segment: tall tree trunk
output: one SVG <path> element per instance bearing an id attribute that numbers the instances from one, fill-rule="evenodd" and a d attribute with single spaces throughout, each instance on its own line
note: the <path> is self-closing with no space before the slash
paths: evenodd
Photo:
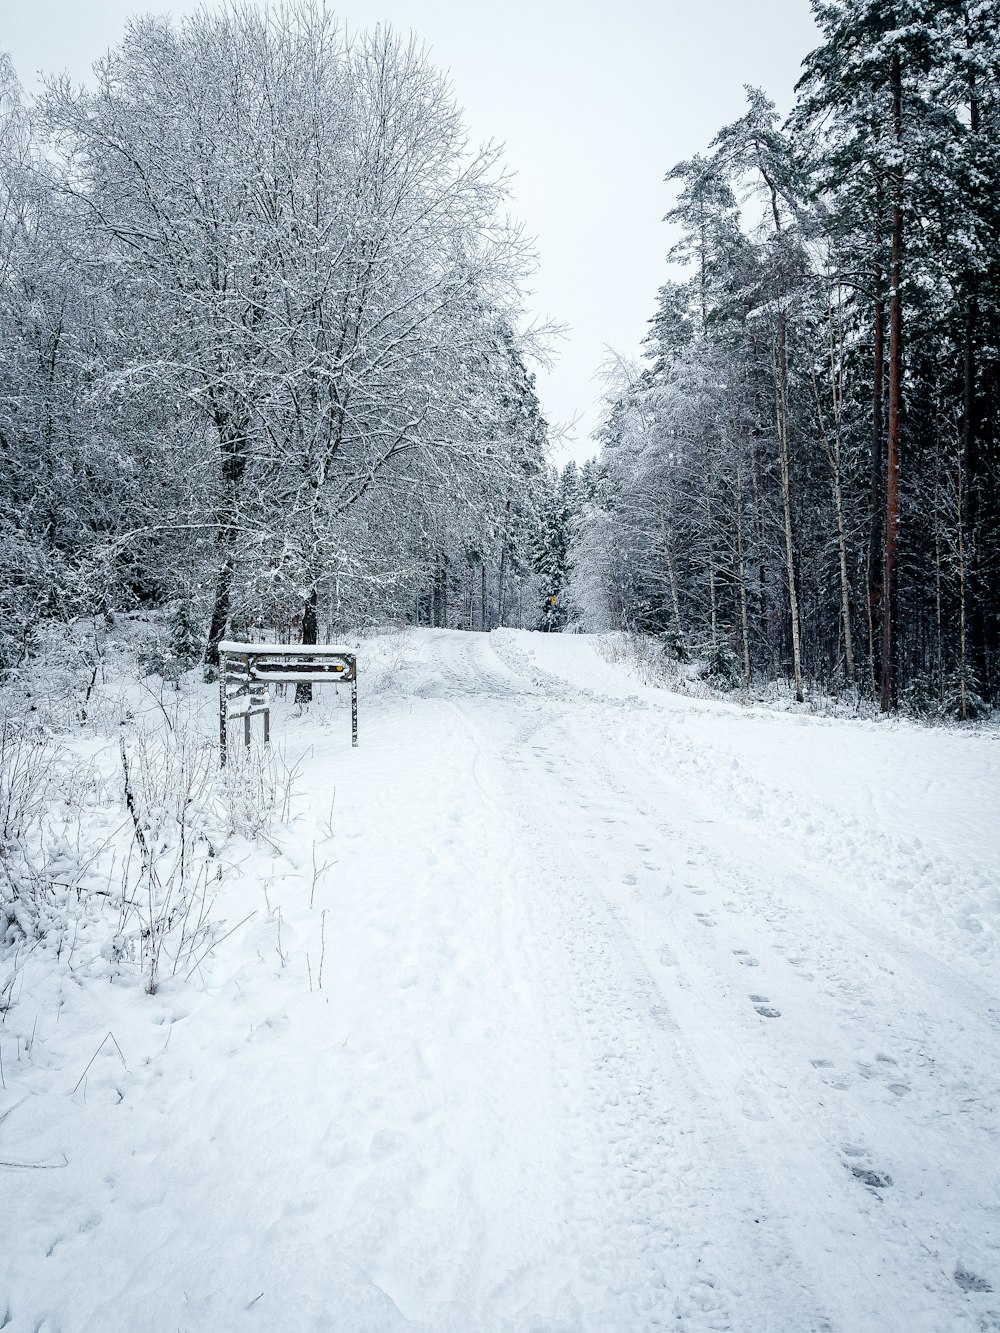
<path id="1" fill-rule="evenodd" d="M 936 431 L 934 437 L 935 445 L 934 468 L 933 516 L 935 583 L 935 675 L 939 702 L 943 705 L 945 701 L 945 680 L 943 638 L 943 582 L 941 540 L 941 493 L 942 475 L 941 442 L 940 432 Z"/>
<path id="2" fill-rule="evenodd" d="M 796 702 L 803 702 L 804 696 L 801 654 L 801 638 L 799 608 L 795 566 L 791 492 L 787 358 L 787 324 L 786 313 L 783 309 L 779 315 L 778 338 L 776 353 L 776 402 L 780 460 L 787 579 L 789 596 L 790 623 Z"/>
<path id="3" fill-rule="evenodd" d="M 227 530 L 224 538 L 220 529 L 220 537 L 217 541 L 217 547 L 221 552 L 221 562 L 217 577 L 207 645 L 204 660 L 206 665 L 219 667 L 219 645 L 225 638 L 229 617 L 233 577 L 233 564 L 232 539 Z"/>
<path id="4" fill-rule="evenodd" d="M 817 378 L 814 371 L 812 377 L 820 437 L 831 469 L 833 483 L 838 539 L 838 557 L 841 600 L 841 632 L 843 641 L 846 682 L 853 686 L 855 673 L 850 605 L 850 591 L 847 554 L 846 524 L 842 477 L 842 453 L 841 446 L 843 411 L 842 386 L 842 370 L 844 359 L 843 336 L 835 322 L 836 318 L 832 296 L 827 311 L 830 392 L 832 404 L 832 441 L 826 425 Z M 840 645 L 838 640 L 837 659 L 839 663 Z M 839 335 L 835 337 L 835 326 Z"/>
<path id="5" fill-rule="evenodd" d="M 497 627 L 503 627 L 505 623 L 505 592 L 506 576 L 508 560 L 507 541 L 505 536 L 501 542 L 498 575 L 497 610 Z"/>
<path id="6" fill-rule="evenodd" d="M 742 480 L 737 465 L 736 490 L 737 582 L 738 582 L 743 660 L 743 686 L 745 690 L 749 688 L 751 681 L 751 656 L 750 647 L 744 533 L 744 510 Z"/>
<path id="7" fill-rule="evenodd" d="M 756 571 L 757 581 L 756 615 L 760 640 L 770 655 L 772 665 L 774 661 L 771 640 L 767 592 L 766 539 L 766 527 L 762 449 L 756 441 L 752 444 L 753 460 L 753 514 L 755 518 L 755 532 L 759 557 L 759 563 Z"/>
<path id="8" fill-rule="evenodd" d="M 961 571 L 963 599 L 963 639 L 966 626 L 968 630 L 968 652 L 979 680 L 985 684 L 985 675 L 982 665 L 983 644 L 980 623 L 978 515 L 980 487 L 980 464 L 976 414 L 976 367 L 975 344 L 978 309 L 976 296 L 969 297 L 965 321 L 965 342 L 963 364 L 963 412 L 961 457 L 959 462 L 962 497 L 960 508 L 960 534 L 962 538 Z M 965 673 L 965 643 L 963 642 L 963 678 Z"/>
<path id="9" fill-rule="evenodd" d="M 219 566 L 207 645 L 204 660 L 207 665 L 217 667 L 219 663 L 219 644 L 224 639 L 229 618 L 235 563 L 240 503 L 247 462 L 248 433 L 245 426 L 238 425 L 224 412 L 216 411 L 214 419 L 219 439 L 222 495 L 216 537 Z"/>
<path id="10" fill-rule="evenodd" d="M 867 557 L 867 613 L 869 640 L 869 661 L 873 693 L 878 693 L 879 653 L 881 626 L 883 570 L 882 550 L 883 542 L 882 521 L 885 501 L 883 491 L 885 332 L 884 271 L 881 261 L 883 213 L 883 188 L 880 176 L 876 184 L 876 217 L 874 241 L 874 298 L 872 432 L 870 478 L 870 515 Z"/>
<path id="11" fill-rule="evenodd" d="M 979 319 L 979 307 L 975 276 L 969 275 L 964 340 L 963 377 L 962 467 L 964 471 L 963 487 L 964 503 L 961 516 L 968 562 L 968 578 L 965 587 L 968 599 L 968 645 L 973 671 L 982 692 L 989 693 L 988 646 L 980 529 L 980 507 L 984 485 L 983 457 L 978 426 L 976 339 Z M 969 100 L 970 132 L 974 139 L 980 134 L 980 98 L 978 93 L 975 62 L 969 60 Z M 969 26 L 967 14 L 966 47 L 971 52 L 974 48 L 974 34 Z"/>
<path id="12" fill-rule="evenodd" d="M 665 517 L 662 510 L 658 509 L 658 514 L 661 536 L 662 547 L 667 568 L 670 588 L 674 626 L 679 642 L 683 642 L 683 630 L 680 611 L 678 590 L 675 565 L 671 543 L 668 536 Z"/>
<path id="13" fill-rule="evenodd" d="M 896 706 L 896 664 L 898 609 L 898 554 L 900 511 L 900 455 L 902 428 L 902 311 L 901 294 L 903 239 L 903 189 L 902 170 L 898 165 L 893 172 L 892 221 L 889 306 L 889 376 L 884 579 L 883 583 L 881 705 L 883 713 L 891 712 Z M 902 146 L 902 79 L 899 51 L 893 53 L 891 61 L 891 85 L 894 135 L 898 153 Z"/>
<path id="14" fill-rule="evenodd" d="M 967 624 L 968 582 L 966 552 L 965 521 L 966 507 L 964 477 L 964 460 L 960 453 L 957 470 L 958 502 L 958 529 L 957 534 L 959 586 L 959 692 L 960 716 L 963 721 L 968 718 L 968 637 Z"/>
<path id="15" fill-rule="evenodd" d="M 713 649 L 717 646 L 718 634 L 717 594 L 716 570 L 714 548 L 714 523 L 711 502 L 709 474 L 706 469 L 705 480 L 705 502 L 707 523 L 708 545 L 708 564 L 710 604 L 711 640 Z"/>
<path id="16" fill-rule="evenodd" d="M 835 496 L 837 517 L 841 596 L 841 613 L 843 625 L 846 684 L 853 686 L 855 678 L 855 669 L 850 608 L 850 596 L 846 541 L 846 527 L 840 470 L 840 463 L 838 457 L 835 478 Z"/>
<path id="17" fill-rule="evenodd" d="M 312 587 L 308 591 L 303 608 L 301 641 L 303 645 L 315 645 L 318 641 L 318 571 L 314 571 Z M 312 682 L 304 681 L 296 684 L 295 704 L 310 704 L 314 695 Z"/>

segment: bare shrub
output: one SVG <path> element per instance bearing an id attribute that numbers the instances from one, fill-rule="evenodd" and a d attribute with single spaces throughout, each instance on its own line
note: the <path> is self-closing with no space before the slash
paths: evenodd
<path id="1" fill-rule="evenodd" d="M 212 916 L 215 887 L 222 873 L 217 846 L 224 823 L 216 780 L 214 752 L 191 728 L 158 731 L 137 727 L 120 739 L 122 789 L 132 840 L 123 873 L 119 903 L 119 927 L 108 953 L 115 962 L 131 961 L 144 972 L 147 990 L 154 994 L 163 975 L 188 974 L 213 945 L 221 929 Z"/>
<path id="2" fill-rule="evenodd" d="M 218 778 L 226 813 L 228 834 L 249 839 L 266 838 L 274 818 L 287 823 L 291 817 L 292 802 L 299 773 L 299 764 L 289 764 L 284 750 L 273 745 L 247 747 L 235 745 L 230 748 L 227 763 Z"/>
<path id="3" fill-rule="evenodd" d="M 102 848 L 87 845 L 79 830 L 84 810 L 99 796 L 100 779 L 91 765 L 69 761 L 52 738 L 19 718 L 7 716 L 0 718 L 0 949 L 29 940 L 54 937 L 59 946 L 69 917 L 84 895 L 91 865 Z"/>

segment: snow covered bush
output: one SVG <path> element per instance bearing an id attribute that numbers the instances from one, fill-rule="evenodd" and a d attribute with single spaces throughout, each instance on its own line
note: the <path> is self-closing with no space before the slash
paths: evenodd
<path id="1" fill-rule="evenodd" d="M 44 841 L 53 761 L 52 747 L 42 738 L 5 717 L 0 724 L 0 932 L 0 946 L 34 937 L 44 917 L 50 893 L 39 863 L 39 852 Z"/>
<path id="2" fill-rule="evenodd" d="M 139 653 L 139 664 L 147 676 L 157 675 L 178 689 L 181 677 L 199 661 L 202 655 L 204 639 L 203 632 L 197 621 L 192 604 L 186 599 L 181 599 L 171 611 L 165 628 L 150 645 Z"/>
<path id="3" fill-rule="evenodd" d="M 274 745 L 246 749 L 242 744 L 230 747 L 227 765 L 216 777 L 224 805 L 227 835 L 249 839 L 266 838 L 273 820 L 288 820 L 298 770 L 296 765 L 289 765 L 282 749 Z"/>
<path id="4" fill-rule="evenodd" d="M 739 667 L 736 659 L 729 647 L 721 642 L 710 647 L 700 674 L 709 683 L 717 689 L 728 691 L 735 689 L 739 683 Z"/>
<path id="5" fill-rule="evenodd" d="M 927 718 L 939 715 L 941 710 L 941 693 L 931 676 L 923 673 L 915 675 L 901 695 L 901 705 L 904 712 L 912 717 Z"/>
<path id="6" fill-rule="evenodd" d="M 959 721 L 976 721 L 984 719 L 990 715 L 991 710 L 974 677 L 955 672 L 946 679 L 941 711 L 945 717 Z"/>
<path id="7" fill-rule="evenodd" d="M 230 765 L 220 772 L 215 741 L 217 694 L 188 679 L 143 678 L 140 661 L 162 634 L 162 621 L 133 627 L 126 618 L 112 627 L 74 626 L 35 660 L 32 676 L 7 682 L 0 725 L 0 956 L 38 949 L 62 957 L 76 970 L 112 978 L 140 978 L 151 993 L 168 978 L 190 978 L 229 928 L 214 909 L 218 885 L 232 868 L 234 843 L 266 837 L 273 820 L 288 816 L 295 775 L 280 750 L 236 747 Z M 183 614 L 175 614 L 169 628 L 181 659 Z M 7 987 L 0 1004 L 11 1003 Z"/>
<path id="8" fill-rule="evenodd" d="M 169 969 L 170 976 L 196 967 L 198 950 L 210 948 L 217 932 L 211 918 L 211 885 L 220 877 L 217 855 L 221 812 L 215 785 L 215 756 L 204 742 L 188 729 L 152 736 L 147 730 L 139 729 L 120 740 L 122 790 L 130 824 L 131 844 L 121 886 L 118 929 L 105 955 L 118 964 L 127 957 L 145 975 L 147 990 L 155 993 L 162 973 Z"/>
<path id="9" fill-rule="evenodd" d="M 683 634 L 677 630 L 672 628 L 663 631 L 660 635 L 661 650 L 667 659 L 674 662 L 686 663 L 688 659 L 687 648 Z"/>
<path id="10" fill-rule="evenodd" d="M 0 951 L 32 941 L 47 940 L 60 951 L 70 925 L 95 891 L 102 892 L 102 881 L 97 866 L 104 849 L 103 840 L 92 830 L 85 830 L 88 812 L 104 804 L 103 784 L 94 766 L 67 753 L 44 730 L 15 716 L 5 716 L 0 722 Z"/>

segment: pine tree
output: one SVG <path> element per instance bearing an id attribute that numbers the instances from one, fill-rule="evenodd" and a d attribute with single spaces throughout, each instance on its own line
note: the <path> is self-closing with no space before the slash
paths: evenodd
<path id="1" fill-rule="evenodd" d="M 534 558 L 534 569 L 539 577 L 541 597 L 537 628 L 548 631 L 562 630 L 572 615 L 565 593 L 572 573 L 571 550 L 574 538 L 581 494 L 579 474 L 575 464 L 571 462 L 564 469 L 561 475 L 553 470 L 546 477 L 546 487 L 539 505 L 540 526 Z"/>

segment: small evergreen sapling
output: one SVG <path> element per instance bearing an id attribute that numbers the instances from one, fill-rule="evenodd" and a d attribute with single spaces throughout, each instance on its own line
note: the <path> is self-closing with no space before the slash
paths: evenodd
<path id="1" fill-rule="evenodd" d="M 739 683 L 739 665 L 734 655 L 727 645 L 719 643 L 711 647 L 701 676 L 717 689 L 728 691 L 735 689 Z"/>
<path id="2" fill-rule="evenodd" d="M 178 675 L 192 668 L 202 657 L 203 635 L 195 615 L 193 607 L 189 599 L 185 598 L 178 602 L 171 618 L 169 649 L 171 657 L 175 664 Z"/>
<path id="3" fill-rule="evenodd" d="M 664 656 L 670 660 L 680 663 L 686 663 L 688 659 L 688 652 L 683 634 L 675 628 L 669 628 L 661 631 L 660 638 L 661 650 Z"/>
<path id="4" fill-rule="evenodd" d="M 164 681 L 172 682 L 178 690 L 181 676 L 200 660 L 202 653 L 202 637 L 190 601 L 185 598 L 177 603 L 168 621 L 168 637 L 165 645 L 162 641 L 147 652 L 140 654 L 140 665 L 147 675 L 160 675 Z"/>

